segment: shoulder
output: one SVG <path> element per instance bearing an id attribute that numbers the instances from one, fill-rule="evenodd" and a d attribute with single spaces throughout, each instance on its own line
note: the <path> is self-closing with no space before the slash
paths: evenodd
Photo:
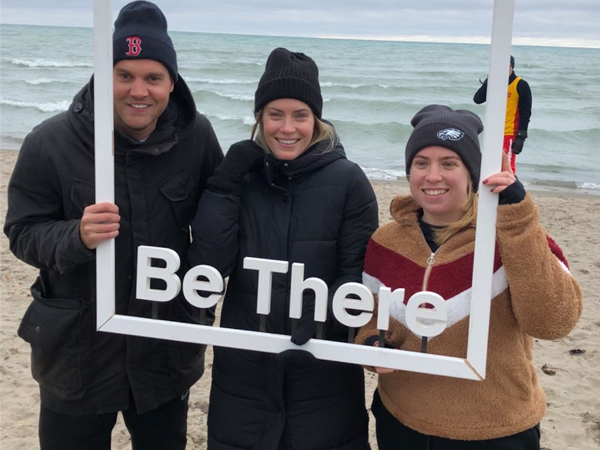
<path id="1" fill-rule="evenodd" d="M 526 92 L 530 92 L 530 86 L 528 82 L 522 78 L 519 78 L 519 80 L 517 84 L 517 89 L 520 91 Z"/>
<path id="2" fill-rule="evenodd" d="M 345 183 L 349 191 L 356 192 L 361 192 L 369 198 L 372 198 L 375 202 L 375 194 L 371 183 L 362 168 L 357 164 L 345 158 L 332 163 L 335 164 L 336 177 Z"/>
<path id="3" fill-rule="evenodd" d="M 195 120 L 194 127 L 198 129 L 208 129 L 208 128 L 212 129 L 212 125 L 208 118 L 204 115 L 197 111 L 196 110 L 196 115 Z"/>
<path id="4" fill-rule="evenodd" d="M 190 139 L 186 140 L 188 146 L 192 146 L 198 149 L 207 149 L 222 155 L 222 152 L 212 125 L 208 118 L 202 114 L 196 111 L 195 116 L 194 123 L 190 134 L 188 135 Z"/>
<path id="5" fill-rule="evenodd" d="M 33 128 L 33 129 L 25 138 L 20 150 L 20 154 L 34 152 L 40 155 L 48 152 L 42 151 L 50 148 L 59 150 L 61 146 L 54 145 L 56 142 L 64 140 L 69 134 L 73 132 L 68 117 L 68 112 L 66 111 L 45 120 Z"/>
<path id="6" fill-rule="evenodd" d="M 64 111 L 49 118 L 36 125 L 28 135 L 28 137 L 33 138 L 41 138 L 55 134 L 64 132 L 65 128 L 70 128 L 70 123 L 68 117 L 68 111 Z"/>
<path id="7" fill-rule="evenodd" d="M 345 180 L 356 181 L 364 181 L 368 182 L 368 179 L 362 168 L 356 163 L 345 158 L 340 158 L 334 161 L 330 164 L 330 168 L 338 173 L 341 178 Z"/>

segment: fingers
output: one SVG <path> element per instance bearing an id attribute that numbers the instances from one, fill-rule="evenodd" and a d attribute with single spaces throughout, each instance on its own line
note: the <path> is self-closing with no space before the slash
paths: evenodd
<path id="1" fill-rule="evenodd" d="M 98 203 L 90 205 L 85 208 L 84 213 L 98 213 L 107 212 L 111 213 L 118 214 L 119 210 L 118 206 L 116 204 L 109 202 L 101 202 L 103 203 Z"/>
<path id="2" fill-rule="evenodd" d="M 398 370 L 394 369 L 379 367 L 373 367 L 374 371 L 378 374 L 386 374 L 393 373 L 398 372 L 396 371 Z M 377 341 L 372 344 L 374 345 L 372 346 L 379 347 L 379 342 Z"/>
<path id="3" fill-rule="evenodd" d="M 502 151 L 502 171 L 491 176 L 483 180 L 483 184 L 487 186 L 493 186 L 491 190 L 492 193 L 499 193 L 501 192 L 516 181 L 516 178 L 511 168 L 509 158 L 506 152 Z"/>
<path id="4" fill-rule="evenodd" d="M 491 190 L 492 193 L 499 193 L 501 192 L 516 181 L 516 178 L 512 172 L 507 172 L 503 171 L 487 178 L 483 183 L 485 185 L 493 186 Z"/>
<path id="5" fill-rule="evenodd" d="M 513 173 L 510 163 L 509 157 L 507 152 L 502 151 L 502 171 L 508 171 L 511 173 Z"/>
<path id="6" fill-rule="evenodd" d="M 103 241 L 114 238 L 119 234 L 120 221 L 120 217 L 118 213 L 118 208 L 114 203 L 106 202 L 92 205 L 85 208 L 80 224 L 80 237 L 85 246 L 89 249 L 95 249 Z"/>

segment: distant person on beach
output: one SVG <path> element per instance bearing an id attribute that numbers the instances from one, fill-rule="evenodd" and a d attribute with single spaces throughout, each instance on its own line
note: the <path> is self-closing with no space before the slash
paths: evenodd
<path id="1" fill-rule="evenodd" d="M 178 74 L 176 52 L 167 31 L 167 21 L 160 9 L 151 2 L 137 1 L 124 6 L 116 20 L 113 37 L 114 61 L 114 119 L 115 203 L 94 203 L 94 104 L 92 79 L 75 97 L 68 110 L 41 123 L 25 138 L 8 187 L 8 210 L 4 230 L 9 239 L 12 252 L 23 261 L 39 269 L 39 276 L 31 288 L 32 300 L 17 333 L 32 346 L 32 375 L 39 384 L 41 403 L 39 434 L 41 450 L 110 450 L 111 434 L 120 410 L 131 436 L 133 450 L 183 450 L 186 446 L 186 432 L 190 387 L 203 375 L 205 346 L 100 332 L 96 332 L 96 246 L 109 239 L 116 239 L 116 314 L 192 323 L 199 322 L 199 312 L 181 296 L 162 304 L 135 299 L 136 252 L 140 244 L 174 249 L 181 258 L 180 276 L 188 270 L 187 258 L 190 241 L 189 227 L 206 181 L 224 158 L 210 122 L 197 112 L 190 90 Z"/>
<path id="2" fill-rule="evenodd" d="M 525 140 L 528 136 L 528 126 L 531 118 L 532 100 L 532 95 L 529 83 L 514 73 L 515 61 L 512 55 L 510 60 L 506 111 L 503 149 L 508 155 L 513 173 L 516 173 L 516 156 L 522 152 Z M 486 101 L 487 93 L 487 77 L 472 99 L 477 104 L 481 104 Z"/>
<path id="3" fill-rule="evenodd" d="M 503 153 L 503 170 L 483 180 L 483 185 L 499 196 L 486 379 L 476 381 L 380 368 L 367 368 L 379 374 L 378 387 L 374 394 L 372 411 L 376 419 L 377 442 L 380 450 L 404 449 L 469 450 L 490 449 L 539 450 L 540 422 L 546 410 L 546 400 L 532 361 L 533 339 L 559 339 L 565 337 L 576 325 L 582 310 L 582 291 L 569 271 L 563 252 L 540 224 L 536 206 L 512 172 L 507 155 Z M 390 309 L 390 327 L 383 336 L 386 347 L 409 351 L 465 358 L 467 353 L 471 300 L 471 285 L 481 156 L 478 135 L 483 129 L 482 121 L 473 112 L 430 104 L 418 112 L 411 121 L 414 128 L 406 145 L 405 160 L 411 195 L 396 197 L 389 206 L 394 221 L 379 228 L 369 242 L 365 259 L 363 283 L 376 295 L 382 287 L 405 290 L 405 303 L 419 291 L 432 291 L 443 297 L 447 305 L 448 327 L 427 342 L 408 327 L 405 314 L 406 304 L 393 304 Z M 378 346 L 380 339 L 376 315 L 359 332 L 355 342 Z"/>
<path id="4" fill-rule="evenodd" d="M 329 302 L 338 287 L 347 282 L 360 282 L 366 245 L 378 222 L 376 198 L 370 183 L 359 166 L 348 159 L 333 126 L 322 119 L 323 101 L 315 62 L 304 54 L 277 47 L 270 55 L 255 94 L 253 138 L 233 144 L 208 184 L 192 226 L 193 241 L 190 253 L 192 264 L 204 263 L 217 268 L 229 281 L 221 315 L 221 327 L 290 335 L 298 349 L 275 354 L 215 347 L 208 421 L 208 450 L 291 448 L 368 450 L 368 418 L 364 400 L 364 373 L 360 366 L 317 360 L 301 348 L 313 337 L 347 341 L 350 330 L 333 320 L 330 305 L 326 324 L 314 325 L 315 296 L 312 290 L 304 290 L 302 317 L 296 321 L 289 318 L 290 274 L 273 274 L 270 314 L 262 319 L 256 314 L 258 272 L 242 268 L 245 256 L 304 263 L 304 278 L 317 277 L 325 281 L 329 289 Z"/>

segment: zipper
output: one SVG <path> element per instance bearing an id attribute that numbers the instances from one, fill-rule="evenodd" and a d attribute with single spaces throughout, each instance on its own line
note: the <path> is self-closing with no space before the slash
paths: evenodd
<path id="1" fill-rule="evenodd" d="M 427 266 L 425 272 L 422 285 L 422 291 L 426 291 L 429 278 L 432 268 L 435 263 L 435 257 L 436 253 L 440 250 L 441 246 L 435 251 L 431 253 L 431 255 L 427 258 L 426 262 Z M 421 353 L 427 353 L 427 337 L 423 336 L 421 342 Z"/>
<path id="2" fill-rule="evenodd" d="M 434 264 L 435 264 L 435 257 L 436 253 L 440 250 L 441 246 L 434 252 L 433 251 L 429 257 L 428 257 L 426 262 L 427 266 L 424 276 L 422 287 L 422 290 L 425 291 L 427 290 L 428 278 L 429 280 L 430 273 Z"/>

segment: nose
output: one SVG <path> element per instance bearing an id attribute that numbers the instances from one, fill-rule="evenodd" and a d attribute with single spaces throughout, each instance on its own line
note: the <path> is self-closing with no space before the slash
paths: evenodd
<path id="1" fill-rule="evenodd" d="M 281 132 L 289 134 L 295 132 L 295 126 L 293 122 L 293 118 L 289 117 L 285 117 L 285 118 L 282 125 Z"/>
<path id="2" fill-rule="evenodd" d="M 441 180 L 442 178 L 440 167 L 436 164 L 431 164 L 427 173 L 426 177 L 427 181 L 432 182 L 436 182 Z"/>
<path id="3" fill-rule="evenodd" d="M 145 97 L 147 94 L 147 88 L 144 80 L 140 79 L 136 79 L 133 83 L 131 87 L 130 95 L 137 98 Z"/>

